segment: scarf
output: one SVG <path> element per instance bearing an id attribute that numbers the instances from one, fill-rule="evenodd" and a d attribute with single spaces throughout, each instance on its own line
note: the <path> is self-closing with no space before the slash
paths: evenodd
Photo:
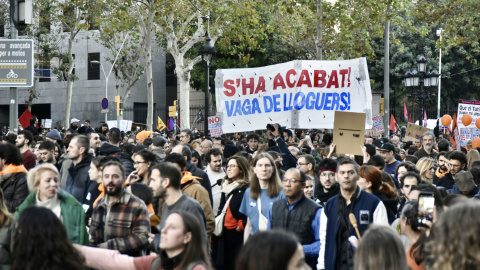
<path id="1" fill-rule="evenodd" d="M 0 171 L 0 176 L 7 175 L 7 174 L 9 175 L 15 173 L 22 173 L 20 172 L 28 173 L 28 170 L 22 165 L 20 165 L 8 164 L 6 168 L 4 170 Z M 8 177 L 3 177 L 6 178 Z"/>
<path id="2" fill-rule="evenodd" d="M 171 258 L 169 258 L 165 251 L 162 251 L 160 254 L 162 269 L 165 270 L 173 270 L 179 265 L 183 258 L 183 252 Z"/>
<path id="3" fill-rule="evenodd" d="M 351 235 L 350 230 L 351 226 L 352 226 L 349 219 L 349 215 L 352 211 L 357 195 L 359 191 L 357 186 L 357 191 L 353 194 L 350 200 L 350 204 L 347 206 L 345 198 L 339 194 L 338 199 L 338 213 L 339 227 L 338 232 L 336 237 L 337 251 L 336 265 L 336 269 L 344 269 L 346 265 L 349 269 L 353 269 L 353 249 L 348 239 Z"/>
<path id="4" fill-rule="evenodd" d="M 197 179 L 201 179 L 201 177 L 197 177 L 192 175 L 191 172 L 186 171 L 182 172 L 181 186 L 182 185 L 183 185 L 189 182 L 190 181 Z"/>
<path id="5" fill-rule="evenodd" d="M 443 173 L 440 172 L 440 167 L 438 167 L 435 173 L 435 174 L 439 179 L 445 175 L 450 171 L 448 170 Z"/>

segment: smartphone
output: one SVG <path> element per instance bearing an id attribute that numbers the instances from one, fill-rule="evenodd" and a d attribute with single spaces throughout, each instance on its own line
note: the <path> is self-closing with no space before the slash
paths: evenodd
<path id="1" fill-rule="evenodd" d="M 418 217 L 417 215 L 418 226 L 425 227 L 429 228 L 429 225 L 426 224 L 426 220 L 432 222 L 433 220 L 433 212 L 435 204 L 435 200 L 434 193 L 430 192 L 422 192 L 419 194 L 418 203 Z"/>
<path id="2" fill-rule="evenodd" d="M 311 136 L 307 134 L 305 137 L 307 139 L 311 138 L 309 137 Z"/>

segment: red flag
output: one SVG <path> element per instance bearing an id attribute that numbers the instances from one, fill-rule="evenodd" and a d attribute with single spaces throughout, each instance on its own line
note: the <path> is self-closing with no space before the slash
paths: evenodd
<path id="1" fill-rule="evenodd" d="M 33 116 L 30 112 L 28 108 L 27 108 L 24 113 L 20 116 L 18 120 L 24 129 L 30 125 L 30 120 Z"/>
<path id="2" fill-rule="evenodd" d="M 389 129 L 393 131 L 394 132 L 395 132 L 398 130 L 396 129 L 397 123 L 392 113 L 391 115 Z"/>
<path id="3" fill-rule="evenodd" d="M 410 123 L 414 123 L 412 122 L 411 113 L 409 116 L 409 120 L 407 121 Z"/>
<path id="4" fill-rule="evenodd" d="M 456 113 L 454 113 L 453 117 L 452 130 L 450 138 L 450 140 L 454 146 L 454 148 L 456 148 L 455 131 L 457 128 L 457 124 Z"/>
<path id="5" fill-rule="evenodd" d="M 407 122 L 408 120 L 408 115 L 406 105 L 404 102 L 404 121 Z"/>

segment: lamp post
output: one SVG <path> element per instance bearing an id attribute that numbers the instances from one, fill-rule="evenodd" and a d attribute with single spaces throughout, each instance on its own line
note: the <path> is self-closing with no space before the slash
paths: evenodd
<path id="1" fill-rule="evenodd" d="M 427 70 L 427 59 L 422 55 L 417 58 L 417 70 L 408 71 L 403 75 L 405 86 L 408 88 L 413 88 L 413 90 L 409 92 L 409 96 L 413 97 L 420 100 L 420 105 L 421 111 L 420 113 L 419 124 L 423 126 L 423 122 L 422 113 L 424 110 L 424 99 L 429 98 L 430 94 L 428 91 L 424 91 L 424 87 L 438 86 L 438 79 L 440 75 L 436 70 L 429 72 Z M 416 87 L 420 86 L 420 88 Z"/>
<path id="2" fill-rule="evenodd" d="M 105 87 L 105 98 L 109 99 L 108 98 L 107 93 L 108 95 L 108 83 L 109 77 L 112 71 L 118 57 L 129 35 L 129 33 L 128 32 L 124 39 L 120 48 L 117 53 L 110 69 L 108 75 L 106 75 L 104 68 L 101 62 L 96 60 L 89 61 L 91 62 L 89 63 L 96 64 L 100 64 L 101 68 L 106 80 Z M 107 120 L 108 112 L 106 112 L 105 115 L 105 124 L 107 124 Z M 117 115 L 117 128 L 120 128 L 119 119 Z"/>
<path id="3" fill-rule="evenodd" d="M 205 114 L 204 133 L 206 137 L 208 133 L 208 127 L 209 107 L 209 71 L 211 63 L 211 59 L 216 52 L 216 51 L 215 47 L 211 44 L 211 39 L 208 33 L 208 32 L 205 33 L 206 41 L 204 45 L 199 49 L 199 53 L 200 53 L 205 64 Z"/>

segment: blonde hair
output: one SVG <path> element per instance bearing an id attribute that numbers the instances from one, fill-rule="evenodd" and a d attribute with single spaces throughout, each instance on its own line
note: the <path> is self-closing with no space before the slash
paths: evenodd
<path id="1" fill-rule="evenodd" d="M 49 163 L 44 163 L 37 166 L 28 172 L 27 180 L 28 188 L 30 192 L 36 192 L 40 180 L 40 176 L 44 171 L 48 171 L 49 170 L 57 174 L 57 177 L 60 179 L 59 171 L 58 170 L 53 164 Z"/>
<path id="2" fill-rule="evenodd" d="M 427 182 L 428 184 L 432 184 L 433 179 L 427 179 L 425 176 L 426 171 L 427 171 L 433 167 L 434 167 L 435 161 L 433 158 L 427 157 L 422 157 L 416 164 L 416 166 L 420 172 L 420 175 L 423 181 Z"/>

